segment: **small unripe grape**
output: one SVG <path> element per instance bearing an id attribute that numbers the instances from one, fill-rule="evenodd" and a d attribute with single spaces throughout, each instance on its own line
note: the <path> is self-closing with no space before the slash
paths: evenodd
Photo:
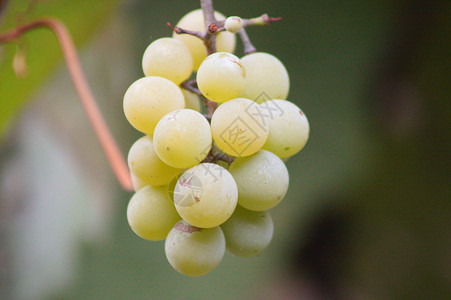
<path id="1" fill-rule="evenodd" d="M 195 228 L 184 221 L 179 221 L 169 233 L 165 242 L 165 251 L 168 261 L 175 270 L 185 275 L 192 276 L 199 276 L 207 274 L 217 267 L 222 260 L 225 252 L 225 240 L 224 235 L 220 227 L 216 227 L 208 229 Z"/>
<path id="2" fill-rule="evenodd" d="M 243 25 L 242 23 L 242 19 L 240 17 L 234 16 L 232 16 L 227 18 L 224 24 L 225 29 L 230 32 L 232 33 L 236 33 L 241 30 Z"/>
<path id="3" fill-rule="evenodd" d="M 197 73 L 197 83 L 200 90 L 205 97 L 214 102 L 223 102 L 237 97 L 240 93 L 245 85 L 246 71 L 241 63 L 239 58 L 232 54 L 223 52 L 218 52 L 210 55 L 202 62 Z"/>

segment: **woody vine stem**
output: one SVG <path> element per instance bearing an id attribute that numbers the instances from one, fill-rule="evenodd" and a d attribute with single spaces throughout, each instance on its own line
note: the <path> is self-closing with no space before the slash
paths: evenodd
<path id="1" fill-rule="evenodd" d="M 25 33 L 38 28 L 45 27 L 53 31 L 56 36 L 63 54 L 73 84 L 85 113 L 115 175 L 124 190 L 132 192 L 133 188 L 129 170 L 126 161 L 117 144 L 102 115 L 85 77 L 80 64 L 76 49 L 70 34 L 65 25 L 57 19 L 49 18 L 43 18 L 26 24 L 20 25 L 15 28 L 0 34 L 0 43 L 14 42 Z M 178 34 L 189 34 L 202 39 L 207 50 L 207 55 L 216 52 L 216 34 L 225 30 L 224 25 L 224 21 L 216 21 L 214 14 L 214 10 L 212 0 L 201 0 L 201 7 L 203 11 L 206 28 L 205 32 L 201 32 L 186 30 L 178 27 L 174 27 L 168 22 L 169 27 Z M 272 18 L 265 14 L 259 17 L 251 19 L 243 19 L 243 27 L 238 33 L 243 43 L 245 54 L 256 52 L 255 48 L 251 43 L 244 28 L 251 25 L 267 25 L 271 22 L 280 20 L 282 18 Z M 203 97 L 197 87 L 196 80 L 182 83 L 182 87 L 201 96 L 204 100 L 208 112 L 206 117 L 210 118 L 216 108 L 217 104 Z M 230 163 L 230 158 L 213 153 L 210 151 L 208 160 L 224 160 Z"/>

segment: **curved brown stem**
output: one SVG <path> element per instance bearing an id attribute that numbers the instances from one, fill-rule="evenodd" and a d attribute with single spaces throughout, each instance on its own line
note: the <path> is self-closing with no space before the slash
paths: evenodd
<path id="1" fill-rule="evenodd" d="M 100 144 L 116 177 L 123 188 L 128 191 L 133 191 L 132 184 L 128 167 L 124 158 L 99 109 L 95 99 L 84 76 L 77 53 L 69 32 L 63 23 L 58 20 L 50 18 L 45 18 L 28 23 L 6 32 L 0 35 L 0 43 L 9 41 L 17 38 L 26 32 L 33 29 L 41 27 L 46 27 L 52 30 L 57 38 L 63 54 L 69 72 L 74 86 L 84 110 Z"/>

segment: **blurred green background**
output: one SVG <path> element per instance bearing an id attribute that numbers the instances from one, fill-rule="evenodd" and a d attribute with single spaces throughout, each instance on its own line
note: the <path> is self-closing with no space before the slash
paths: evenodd
<path id="1" fill-rule="evenodd" d="M 0 299 L 91 299 L 95 298 L 124 299 L 445 299 L 451 298 L 450 94 L 451 4 L 447 1 L 336 1 L 263 1 L 214 1 L 215 8 L 224 14 L 252 17 L 265 13 L 284 18 L 271 26 L 249 28 L 248 34 L 258 50 L 274 54 L 286 65 L 291 81 L 289 99 L 301 107 L 309 119 L 312 134 L 306 148 L 287 162 L 291 184 L 285 200 L 272 211 L 275 228 L 273 243 L 259 256 L 248 260 L 227 255 L 216 270 L 202 278 L 189 278 L 176 273 L 165 259 L 163 242 L 148 242 L 140 239 L 129 228 L 124 211 L 131 195 L 120 190 L 81 110 L 54 38 L 49 31 L 38 30 L 11 44 L 0 46 L 0 128 L 2 133 L 0 151 Z M 108 122 L 124 154 L 140 135 L 126 121 L 122 111 L 122 97 L 128 86 L 141 76 L 141 54 L 152 40 L 172 34 L 166 22 L 174 24 L 186 13 L 199 7 L 199 1 L 139 1 L 12 0 L 0 2 L 0 32 L 40 16 L 56 16 L 66 23 L 80 49 L 83 68 Z M 25 77 L 19 79 L 10 65 L 16 53 L 24 53 L 27 67 Z M 242 56 L 242 48 L 239 44 L 236 54 Z"/>

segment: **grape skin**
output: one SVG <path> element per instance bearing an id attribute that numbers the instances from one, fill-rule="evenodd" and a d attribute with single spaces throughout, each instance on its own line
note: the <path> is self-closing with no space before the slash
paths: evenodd
<path id="1" fill-rule="evenodd" d="M 142 188 L 132 196 L 127 208 L 127 218 L 130 226 L 137 235 L 144 239 L 155 241 L 164 240 L 171 229 L 180 219 L 180 218 L 167 192 L 167 187 L 163 186 L 157 187 L 147 186 Z"/>
<path id="2" fill-rule="evenodd" d="M 189 168 L 201 162 L 207 155 L 211 147 L 212 139 L 210 125 L 203 115 L 191 109 L 181 109 L 172 112 L 163 117 L 156 126 L 153 139 L 155 150 L 159 158 L 166 164 L 175 168 Z"/>
<path id="3" fill-rule="evenodd" d="M 161 77 L 153 76 L 149 76 L 137 80 L 128 88 L 124 96 L 123 107 L 125 115 L 129 123 L 137 130 L 149 135 L 153 135 L 154 129 L 161 118 L 172 111 L 184 108 L 185 104 L 185 99 L 179 87 L 169 80 Z"/>
<path id="4" fill-rule="evenodd" d="M 262 150 L 250 156 L 237 158 L 231 165 L 229 169 L 237 184 L 239 195 L 238 204 L 249 210 L 258 211 L 264 211 L 273 208 L 282 201 L 287 191 L 289 183 L 289 177 L 287 168 L 281 159 L 271 152 L 265 150 Z"/>
<path id="5" fill-rule="evenodd" d="M 175 176 L 181 172 L 182 169 L 174 168 L 166 164 L 159 158 L 154 149 L 154 145 L 150 136 L 143 136 L 133 144 L 129 151 L 127 160 L 130 171 L 139 179 L 147 185 L 158 186 L 163 185 L 167 185 Z"/>
<path id="6" fill-rule="evenodd" d="M 170 80 L 178 85 L 188 78 L 192 72 L 193 62 L 191 54 L 187 46 L 180 41 L 172 38 L 161 38 L 152 42 L 145 51 L 142 60 L 142 66 L 145 76 L 159 76 Z"/>
<path id="7" fill-rule="evenodd" d="M 270 54 L 262 52 L 257 52 L 244 56 L 241 60 L 242 63 L 247 72 L 246 83 L 239 96 L 240 97 L 247 98 L 255 101 L 258 103 L 273 99 L 285 99 L 288 95 L 290 84 L 288 72 L 283 64 L 274 56 Z"/>
<path id="8" fill-rule="evenodd" d="M 255 153 L 262 148 L 269 134 L 269 124 L 265 118 L 262 119 L 262 111 L 256 103 L 248 99 L 241 98 L 237 98 L 226 102 L 219 106 L 213 114 L 211 122 L 212 133 L 215 144 L 223 151 L 229 155 L 239 157 L 248 156 Z"/>
<path id="9" fill-rule="evenodd" d="M 168 261 L 175 270 L 182 274 L 190 276 L 202 276 L 212 271 L 219 265 L 223 258 L 225 251 L 225 240 L 224 235 L 220 227 L 216 227 L 208 229 L 200 229 L 192 226 L 184 221 L 179 221 L 169 233 L 165 242 L 165 251 Z"/>
<path id="10" fill-rule="evenodd" d="M 309 138 L 309 123 L 305 115 L 299 107 L 289 101 L 276 99 L 265 102 L 259 105 L 264 109 L 264 107 L 281 112 L 275 114 L 268 118 L 269 126 L 269 135 L 262 149 L 264 149 L 274 153 L 281 158 L 287 158 L 294 155 L 304 148 Z"/>
<path id="11" fill-rule="evenodd" d="M 174 32 L 172 37 L 184 43 L 190 50 L 193 60 L 193 70 L 197 71 L 201 63 L 207 56 L 206 48 L 203 43 L 199 38 L 186 34 L 177 34 Z M 202 9 L 198 9 L 190 12 L 180 19 L 176 26 L 185 29 L 196 31 L 205 32 L 206 26 L 204 20 Z M 216 48 L 218 52 L 226 52 L 233 53 L 234 49 L 235 49 L 236 39 L 235 35 L 229 32 L 225 31 L 217 34 L 216 39 Z M 215 12 L 215 16 L 216 20 L 224 20 L 225 16 L 219 12 Z"/>
<path id="12" fill-rule="evenodd" d="M 245 85 L 246 71 L 241 63 L 239 58 L 232 54 L 223 52 L 218 52 L 208 56 L 201 64 L 197 73 L 197 83 L 200 91 L 206 98 L 212 101 L 221 103 L 237 97 Z"/>
<path id="13" fill-rule="evenodd" d="M 232 214 L 237 204 L 238 196 L 238 189 L 233 177 L 226 169 L 218 165 L 210 163 L 202 163 L 186 171 L 179 179 L 176 185 L 174 195 L 174 201 L 176 209 L 179 214 L 185 221 L 194 226 L 204 228 L 211 228 L 219 225 L 225 222 Z"/>
<path id="14" fill-rule="evenodd" d="M 221 227 L 224 233 L 226 240 L 226 248 L 233 254 L 240 257 L 249 257 L 254 256 L 262 252 L 270 244 L 273 234 L 274 228 L 272 219 L 270 214 L 268 211 L 258 212 L 248 210 L 238 205 L 233 214 Z"/>

